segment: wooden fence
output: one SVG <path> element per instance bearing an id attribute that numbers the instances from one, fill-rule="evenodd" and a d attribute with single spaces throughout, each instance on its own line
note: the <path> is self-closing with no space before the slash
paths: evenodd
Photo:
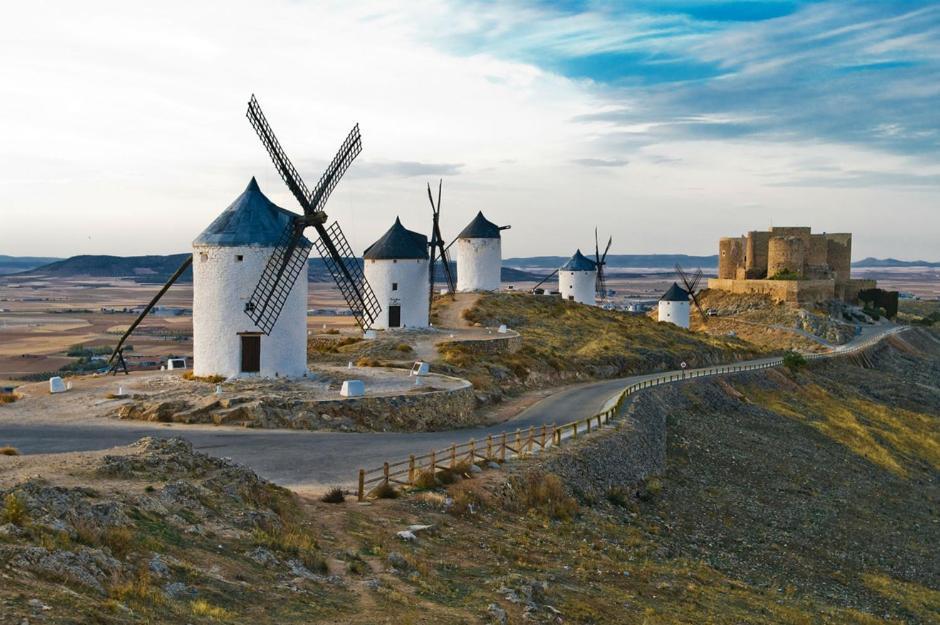
<path id="1" fill-rule="evenodd" d="M 361 502 L 380 485 L 414 486 L 422 474 L 454 469 L 463 463 L 490 462 L 504 462 L 509 459 L 523 457 L 590 433 L 603 427 L 619 414 L 627 398 L 638 391 L 658 385 L 706 376 L 719 375 L 777 367 L 783 364 L 782 356 L 753 362 L 717 366 L 691 370 L 650 375 L 626 387 L 611 398 L 618 397 L 612 406 L 597 414 L 559 425 L 554 424 L 502 432 L 479 440 L 474 439 L 421 455 L 412 455 L 408 458 L 370 469 L 359 469 L 357 498 Z M 846 349 L 839 349 L 826 353 L 803 354 L 807 361 L 850 354 L 868 347 L 902 328 L 865 340 Z"/>

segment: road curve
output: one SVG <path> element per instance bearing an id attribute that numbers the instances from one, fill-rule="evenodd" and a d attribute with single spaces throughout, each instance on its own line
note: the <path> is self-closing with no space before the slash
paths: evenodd
<path id="1" fill-rule="evenodd" d="M 263 477 L 290 488 L 315 490 L 332 485 L 352 486 L 359 468 L 370 468 L 389 459 L 398 459 L 448 446 L 453 443 L 532 426 L 573 421 L 599 413 L 610 398 L 628 385 L 662 375 L 659 372 L 589 383 L 569 388 L 544 398 L 505 423 L 490 426 L 443 431 L 414 433 L 384 432 L 355 433 L 287 430 L 259 430 L 227 426 L 164 424 L 107 420 L 82 423 L 44 424 L 4 424 L 0 430 L 0 444 L 13 445 L 25 454 L 52 453 L 97 450 L 128 444 L 144 436 L 172 437 L 177 436 L 190 440 L 196 449 L 220 457 L 227 457 L 249 466 Z M 856 341 L 868 340 L 887 332 L 880 329 L 859 337 Z M 771 358 L 747 361 L 754 364 L 770 362 Z"/>

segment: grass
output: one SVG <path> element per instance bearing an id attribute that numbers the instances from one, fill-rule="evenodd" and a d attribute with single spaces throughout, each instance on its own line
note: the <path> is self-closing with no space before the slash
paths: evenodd
<path id="1" fill-rule="evenodd" d="M 550 473 L 532 472 L 526 476 L 522 482 L 515 487 L 517 506 L 525 510 L 535 511 L 555 520 L 570 520 L 578 511 L 578 505 L 576 500 L 568 494 L 561 480 L 557 475 Z"/>
<path id="2" fill-rule="evenodd" d="M 316 573 L 325 574 L 329 570 L 325 559 L 321 553 L 315 537 L 305 528 L 297 526 L 286 525 L 280 528 L 269 530 L 255 530 L 253 540 L 256 545 L 266 547 L 287 556 L 297 558 L 310 570 Z"/>
<path id="3" fill-rule="evenodd" d="M 342 488 L 338 487 L 331 487 L 325 494 L 320 497 L 320 501 L 333 504 L 343 503 L 345 500 L 345 496 Z"/>
<path id="4" fill-rule="evenodd" d="M 0 510 L 0 524 L 11 523 L 21 527 L 27 524 L 29 519 L 28 515 L 28 511 L 24 502 L 16 494 L 11 492 L 4 497 L 4 504 L 2 510 Z"/>
<path id="5" fill-rule="evenodd" d="M 195 616 L 209 619 L 215 621 L 227 621 L 231 620 L 235 617 L 235 613 L 222 607 L 211 604 L 207 601 L 202 599 L 198 599 L 190 602 L 190 611 Z"/>
<path id="6" fill-rule="evenodd" d="M 226 378 L 220 375 L 200 376 L 196 376 L 192 370 L 187 370 L 181 377 L 186 380 L 214 384 L 218 384 L 224 382 Z"/>
<path id="7" fill-rule="evenodd" d="M 385 483 L 381 483 L 372 491 L 372 495 L 379 499 L 397 499 L 400 495 L 399 491 L 389 483 Z"/>
<path id="8" fill-rule="evenodd" d="M 15 447 L 7 445 L 8 446 L 0 446 L 0 455 L 7 456 L 17 456 L 21 455 L 19 450 Z"/>
<path id="9" fill-rule="evenodd" d="M 2 392 L 0 395 L 0 404 L 9 404 L 13 403 L 18 400 L 18 396 L 14 393 Z"/>

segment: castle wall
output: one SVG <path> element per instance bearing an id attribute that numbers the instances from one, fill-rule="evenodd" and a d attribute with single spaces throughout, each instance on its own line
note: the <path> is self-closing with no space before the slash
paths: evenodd
<path id="1" fill-rule="evenodd" d="M 804 274 L 805 253 L 804 238 L 797 236 L 774 236 L 769 240 L 768 254 L 767 277 L 771 278 L 782 273 L 795 274 L 798 278 L 802 278 Z"/>
<path id="2" fill-rule="evenodd" d="M 844 282 L 850 280 L 851 276 L 851 241 L 852 235 L 849 233 L 827 233 L 827 263 L 834 275 L 837 282 Z"/>
<path id="3" fill-rule="evenodd" d="M 745 241 L 742 237 L 725 237 L 720 240 L 719 247 L 719 263 L 718 274 L 719 278 L 733 279 L 737 277 L 737 273 L 739 266 L 743 266 Z"/>
<path id="4" fill-rule="evenodd" d="M 750 279 L 761 279 L 767 277 L 768 262 L 769 242 L 771 234 L 767 232 L 753 231 L 748 233 L 746 240 L 745 267 L 745 278 Z"/>
<path id="5" fill-rule="evenodd" d="M 809 240 L 809 247 L 806 254 L 806 277 L 810 279 L 822 279 L 829 278 L 831 274 L 828 265 L 828 241 L 825 234 L 812 234 Z"/>
<path id="6" fill-rule="evenodd" d="M 765 294 L 770 296 L 775 302 L 793 304 L 820 302 L 835 298 L 835 283 L 831 280 L 734 280 L 713 278 L 708 281 L 709 288 L 721 290 L 736 294 Z"/>

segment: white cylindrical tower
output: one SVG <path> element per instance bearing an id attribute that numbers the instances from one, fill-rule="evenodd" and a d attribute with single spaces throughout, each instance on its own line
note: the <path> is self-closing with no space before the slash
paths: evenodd
<path id="1" fill-rule="evenodd" d="M 559 269 L 558 277 L 559 283 L 559 291 L 564 299 L 575 301 L 582 304 L 595 305 L 597 267 L 596 263 L 583 255 L 578 249 L 568 262 Z"/>
<path id="2" fill-rule="evenodd" d="M 457 239 L 457 282 L 456 287 L 458 292 L 489 291 L 499 291 L 501 283 L 501 229 L 483 216 L 482 212 L 478 212 L 477 216 L 462 230 Z"/>
<path id="3" fill-rule="evenodd" d="M 429 258 L 427 236 L 406 229 L 397 217 L 393 226 L 363 253 L 365 277 L 383 309 L 372 324 L 372 329 L 385 329 L 399 327 L 427 327 L 429 319 Z"/>
<path id="4" fill-rule="evenodd" d="M 282 233 L 295 214 L 273 204 L 260 190 L 253 177 L 246 190 L 196 238 L 193 244 L 193 371 L 196 376 L 220 375 L 229 378 L 238 376 L 297 377 L 307 373 L 306 339 L 307 277 L 306 265 L 296 281 L 270 334 L 265 336 L 245 312 L 245 307 Z"/>
<path id="5" fill-rule="evenodd" d="M 690 305 L 688 292 L 680 287 L 675 282 L 660 299 L 658 305 L 658 321 L 672 323 L 683 328 L 689 329 L 690 323 Z"/>

